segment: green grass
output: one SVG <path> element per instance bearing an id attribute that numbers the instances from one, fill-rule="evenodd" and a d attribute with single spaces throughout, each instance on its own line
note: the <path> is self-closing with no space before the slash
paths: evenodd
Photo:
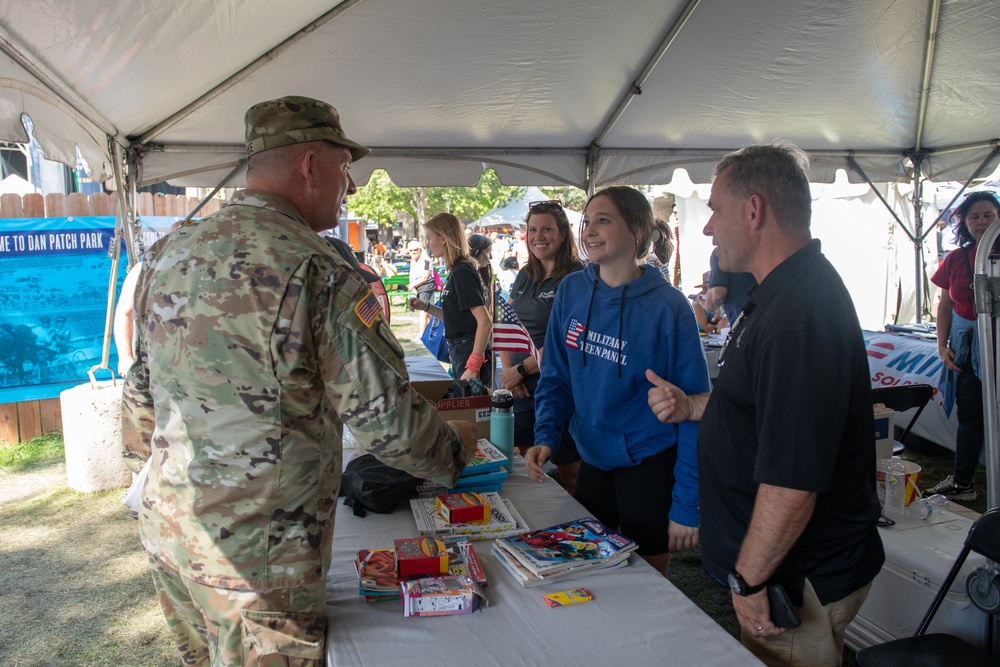
<path id="1" fill-rule="evenodd" d="M 167 633 L 148 570 L 146 553 L 138 540 L 138 525 L 121 502 L 122 488 L 95 493 L 80 493 L 68 487 L 61 437 L 57 434 L 18 445 L 0 445 L 6 463 L 0 469 L 0 665 L 22 667 L 50 667 L 59 666 L 116 667 L 127 665 L 158 667 L 176 667 L 180 661 Z"/>
<path id="2" fill-rule="evenodd" d="M 6 443 L 0 443 L 0 470 L 17 471 L 26 471 L 47 463 L 56 458 L 64 457 L 62 434 L 54 433 L 38 437 L 18 445 L 13 445 Z"/>

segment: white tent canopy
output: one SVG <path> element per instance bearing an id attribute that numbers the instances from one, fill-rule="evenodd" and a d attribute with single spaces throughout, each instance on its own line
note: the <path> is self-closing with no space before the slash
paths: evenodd
<path id="1" fill-rule="evenodd" d="M 550 196 L 545 195 L 538 187 L 527 187 L 523 196 L 493 209 L 475 221 L 468 223 L 468 227 L 474 229 L 494 227 L 506 227 L 520 229 L 524 227 L 524 221 L 528 212 L 529 204 L 533 202 L 550 200 Z M 580 213 L 565 209 L 571 224 L 575 224 L 580 219 Z"/>
<path id="2" fill-rule="evenodd" d="M 365 182 L 374 168 L 385 168 L 399 185 L 475 185 L 484 167 L 491 167 L 509 185 L 575 185 L 587 189 L 610 183 L 664 183 L 683 165 L 695 182 L 705 182 L 720 154 L 745 144 L 783 137 L 812 152 L 814 181 L 828 181 L 854 157 L 874 182 L 910 179 L 909 155 L 921 156 L 920 169 L 932 180 L 967 179 L 992 153 L 1000 136 L 1000 116 L 992 109 L 1000 94 L 1000 3 L 977 0 L 802 0 L 790 3 L 730 0 L 509 0 L 498 4 L 471 0 L 323 0 L 161 1 L 42 0 L 0 3 L 0 141 L 26 141 L 19 114 L 29 114 L 46 157 L 75 164 L 75 144 L 100 179 L 115 169 L 107 137 L 131 153 L 141 185 L 167 179 L 178 185 L 215 185 L 242 157 L 242 113 L 254 102 L 287 94 L 305 94 L 336 104 L 350 136 L 375 149 L 353 169 L 358 182 Z M 983 172 L 997 167 L 995 153 Z"/>

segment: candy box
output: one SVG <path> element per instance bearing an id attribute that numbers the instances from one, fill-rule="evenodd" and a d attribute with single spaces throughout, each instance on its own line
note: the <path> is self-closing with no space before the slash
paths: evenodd
<path id="1" fill-rule="evenodd" d="M 435 504 L 438 511 L 445 521 L 452 524 L 484 521 L 490 518 L 490 506 L 485 497 L 478 493 L 470 492 L 441 495 L 436 497 Z"/>
<path id="2" fill-rule="evenodd" d="M 402 582 L 400 586 L 404 617 L 456 615 L 472 613 L 478 606 L 481 599 L 487 605 L 486 599 L 480 588 L 469 576 L 460 576 L 428 577 Z"/>
<path id="3" fill-rule="evenodd" d="M 423 537 L 395 539 L 396 561 L 397 573 L 399 577 L 406 577 L 424 575 L 438 575 L 447 573 L 449 569 L 449 557 L 446 547 L 442 541 L 434 538 Z"/>

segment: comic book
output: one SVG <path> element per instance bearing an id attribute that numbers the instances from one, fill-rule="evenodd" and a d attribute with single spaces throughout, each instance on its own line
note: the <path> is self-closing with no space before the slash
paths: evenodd
<path id="1" fill-rule="evenodd" d="M 483 494 L 491 506 L 491 515 L 488 521 L 471 523 L 451 524 L 445 521 L 435 507 L 435 498 L 417 498 L 409 500 L 418 532 L 424 536 L 464 536 L 471 540 L 493 539 L 499 537 L 515 535 L 528 531 L 528 526 L 510 502 L 503 499 L 495 491 Z"/>
<path id="2" fill-rule="evenodd" d="M 533 573 L 516 558 L 503 549 L 495 542 L 491 550 L 493 556 L 523 587 L 529 587 L 558 582 L 597 572 L 626 566 L 628 562 L 628 553 L 623 558 L 606 561 L 592 561 L 578 566 L 539 575 Z"/>
<path id="3" fill-rule="evenodd" d="M 553 573 L 591 563 L 616 562 L 624 559 L 638 547 L 634 541 L 609 528 L 593 517 L 585 517 L 551 527 L 497 540 L 500 547 L 523 564 L 533 574 Z"/>

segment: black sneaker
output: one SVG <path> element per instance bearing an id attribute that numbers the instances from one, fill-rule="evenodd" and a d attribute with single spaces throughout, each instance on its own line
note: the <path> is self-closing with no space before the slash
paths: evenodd
<path id="1" fill-rule="evenodd" d="M 961 500 L 969 501 L 977 499 L 977 494 L 972 483 L 966 484 L 960 484 L 956 482 L 953 475 L 949 475 L 947 478 L 933 487 L 924 491 L 923 496 L 925 497 L 937 494 L 943 495 L 950 500 Z"/>

